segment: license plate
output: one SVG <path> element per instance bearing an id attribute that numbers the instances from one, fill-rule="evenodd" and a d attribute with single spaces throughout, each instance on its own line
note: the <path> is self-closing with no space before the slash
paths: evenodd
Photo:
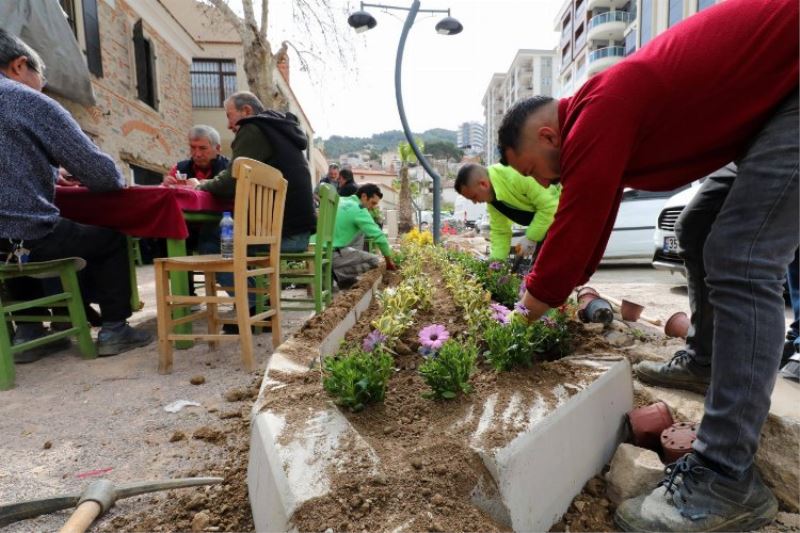
<path id="1" fill-rule="evenodd" d="M 678 250 L 678 242 L 677 237 L 673 236 L 664 237 L 664 241 L 663 245 L 662 250 L 665 254 L 668 253 L 677 254 Z"/>

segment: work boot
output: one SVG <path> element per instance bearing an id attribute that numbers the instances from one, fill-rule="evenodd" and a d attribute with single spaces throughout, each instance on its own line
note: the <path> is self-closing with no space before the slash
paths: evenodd
<path id="1" fill-rule="evenodd" d="M 665 468 L 665 479 L 651 493 L 624 501 L 615 512 L 615 523 L 625 531 L 658 532 L 743 531 L 754 531 L 772 522 L 778 511 L 777 501 L 771 492 L 764 484 L 752 465 L 743 479 L 739 480 L 723 475 L 709 468 L 705 462 L 694 453 L 690 453 Z"/>
<path id="2" fill-rule="evenodd" d="M 705 394 L 711 379 L 711 367 L 697 364 L 685 350 L 678 350 L 670 361 L 666 363 L 643 361 L 633 367 L 634 374 L 642 383 L 670 388 L 677 388 Z"/>
<path id="3" fill-rule="evenodd" d="M 787 339 L 785 340 L 782 354 L 782 358 L 780 363 L 779 368 L 783 368 L 789 361 L 792 356 L 798 351 L 798 346 L 796 342 L 795 338 L 789 338 L 789 335 L 787 335 Z"/>
<path id="4" fill-rule="evenodd" d="M 136 348 L 150 344 L 153 340 L 152 336 L 149 332 L 138 330 L 132 327 L 126 322 L 111 324 L 105 324 L 98 334 L 97 345 L 98 357 L 111 356 L 123 353 Z"/>
<path id="5" fill-rule="evenodd" d="M 45 356 L 50 355 L 70 347 L 71 345 L 69 338 L 62 338 L 40 346 L 23 351 L 14 354 L 14 360 L 15 364 L 27 364 L 35 362 Z M 34 323 L 18 324 L 14 339 L 13 344 L 17 345 L 34 340 L 48 335 L 48 332 L 42 324 Z"/>

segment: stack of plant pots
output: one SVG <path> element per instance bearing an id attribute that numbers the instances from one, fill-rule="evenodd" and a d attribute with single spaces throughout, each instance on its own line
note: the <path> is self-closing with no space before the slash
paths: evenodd
<path id="1" fill-rule="evenodd" d="M 627 419 L 633 444 L 640 447 L 649 449 L 658 453 L 665 464 L 673 463 L 692 450 L 692 444 L 696 438 L 697 424 L 692 422 L 674 422 L 667 405 L 663 402 L 657 402 L 653 404 L 635 409 L 628 413 Z"/>

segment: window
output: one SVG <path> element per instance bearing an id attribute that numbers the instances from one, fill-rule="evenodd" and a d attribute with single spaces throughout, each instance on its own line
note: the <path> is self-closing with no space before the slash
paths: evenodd
<path id="1" fill-rule="evenodd" d="M 67 16 L 67 20 L 81 48 L 86 56 L 87 66 L 90 72 L 98 77 L 103 77 L 103 72 L 97 0 L 59 0 L 59 4 Z M 79 11 L 82 6 L 82 16 L 79 21 Z M 83 40 L 79 37 L 83 29 Z"/>
<path id="2" fill-rule="evenodd" d="M 625 49 L 625 56 L 629 55 L 636 51 L 637 33 L 636 29 L 632 29 L 625 37 L 624 45 Z"/>
<path id="3" fill-rule="evenodd" d="M 679 22 L 683 19 L 683 0 L 669 0 L 668 11 L 668 26 L 670 27 Z"/>
<path id="4" fill-rule="evenodd" d="M 222 107 L 225 99 L 236 91 L 236 66 L 234 60 L 194 59 L 191 68 L 192 104 L 194 108 L 215 108 Z"/>
<path id="5" fill-rule="evenodd" d="M 143 167 L 132 164 L 130 166 L 133 176 L 133 182 L 137 185 L 160 185 L 163 180 L 163 174 Z"/>
<path id="6" fill-rule="evenodd" d="M 703 10 L 715 4 L 717 0 L 698 0 L 698 6 L 697 8 L 698 12 Z"/>
<path id="7" fill-rule="evenodd" d="M 640 47 L 643 47 L 652 37 L 652 35 L 653 0 L 641 0 L 641 19 L 640 42 Z"/>
<path id="8" fill-rule="evenodd" d="M 137 95 L 139 99 L 155 109 L 158 109 L 157 88 L 157 78 L 155 68 L 155 59 L 152 44 L 150 40 L 144 37 L 142 20 L 140 19 L 134 26 L 133 35 L 136 75 Z"/>

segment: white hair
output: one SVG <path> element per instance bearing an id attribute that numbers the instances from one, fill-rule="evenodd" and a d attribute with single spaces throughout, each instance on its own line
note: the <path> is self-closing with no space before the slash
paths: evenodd
<path id="1" fill-rule="evenodd" d="M 189 130 L 189 134 L 188 136 L 190 140 L 203 139 L 208 139 L 213 146 L 219 146 L 221 141 L 219 132 L 213 127 L 206 125 L 195 125 Z"/>

